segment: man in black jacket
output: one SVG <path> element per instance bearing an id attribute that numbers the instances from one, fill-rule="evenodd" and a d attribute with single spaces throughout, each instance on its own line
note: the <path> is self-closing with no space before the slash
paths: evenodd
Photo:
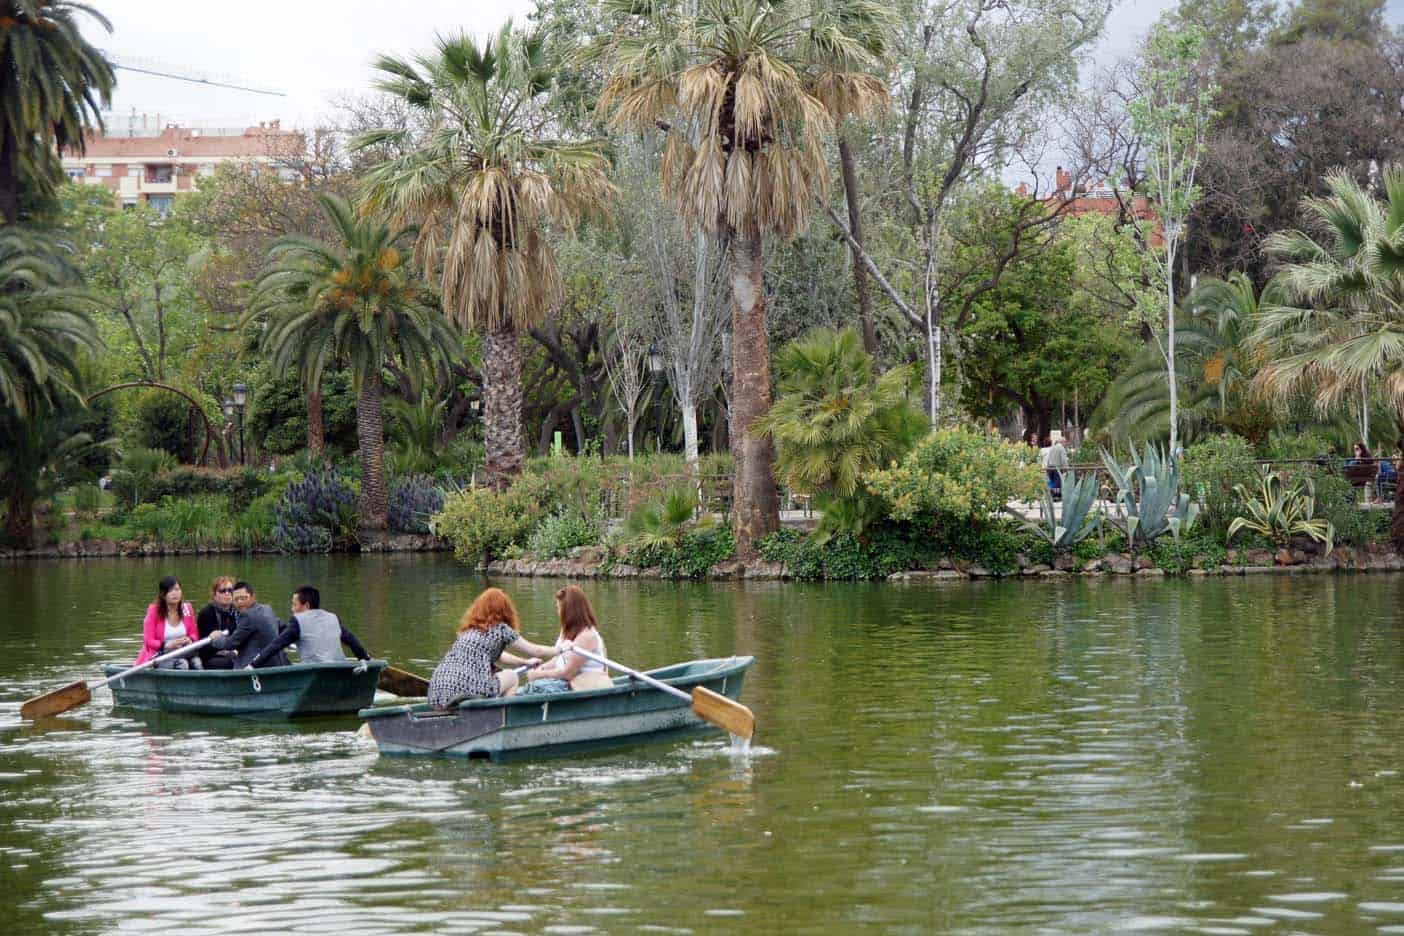
<path id="1" fill-rule="evenodd" d="M 218 632 L 222 635 L 217 637 L 210 644 L 217 650 L 234 650 L 236 654 L 232 666 L 236 669 L 245 667 L 268 645 L 277 638 L 279 627 L 279 620 L 268 605 L 257 603 L 255 591 L 250 584 L 244 581 L 234 583 L 233 599 L 236 612 L 236 626 L 232 633 Z M 286 656 L 280 651 L 260 663 L 264 666 L 282 666 L 288 663 Z"/>

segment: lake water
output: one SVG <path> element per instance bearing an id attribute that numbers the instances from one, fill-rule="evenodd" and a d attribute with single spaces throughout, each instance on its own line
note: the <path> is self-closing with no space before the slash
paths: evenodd
<path id="1" fill-rule="evenodd" d="M 824 933 L 1088 934 L 1107 933 L 1404 934 L 1404 576 L 1257 577 L 1209 580 L 964 583 L 953 586 L 588 583 L 613 657 L 646 668 L 697 656 L 756 655 L 742 699 L 757 712 L 758 732 L 749 756 L 732 755 L 728 738 L 707 736 L 578 757 L 506 764 L 379 758 L 353 719 L 289 725 L 114 711 L 109 693 L 41 728 L 19 721 L 22 700 L 138 654 L 141 614 L 159 576 L 173 570 L 197 598 L 218 571 L 246 575 L 282 614 L 292 587 L 310 580 L 374 654 L 427 674 L 450 641 L 459 615 L 484 582 L 448 559 L 435 557 L 43 562 L 0 565 L 0 913 L 5 933 Z M 506 580 L 533 639 L 551 640 L 554 581 Z"/>

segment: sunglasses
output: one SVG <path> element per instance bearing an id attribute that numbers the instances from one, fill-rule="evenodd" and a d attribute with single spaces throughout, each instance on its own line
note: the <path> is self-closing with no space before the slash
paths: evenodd
<path id="1" fill-rule="evenodd" d="M 232 594 L 234 590 L 232 587 L 222 587 L 217 589 L 217 594 Z"/>

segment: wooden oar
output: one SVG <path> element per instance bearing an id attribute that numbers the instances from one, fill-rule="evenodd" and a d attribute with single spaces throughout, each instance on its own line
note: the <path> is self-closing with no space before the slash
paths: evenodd
<path id="1" fill-rule="evenodd" d="M 378 688 L 402 697 L 422 697 L 427 696 L 429 685 L 428 680 L 416 674 L 387 665 L 380 675 L 378 682 Z"/>
<path id="2" fill-rule="evenodd" d="M 701 686 L 694 687 L 690 694 L 642 673 L 575 645 L 570 650 L 610 668 L 626 674 L 656 689 L 692 703 L 693 712 L 701 718 L 714 724 L 732 734 L 749 740 L 753 736 L 755 724 L 754 714 L 747 706 Z"/>
<path id="3" fill-rule="evenodd" d="M 21 718 L 34 719 L 58 714 L 84 704 L 90 700 L 92 690 L 102 687 L 167 660 L 184 656 L 210 643 L 214 637 L 207 637 L 170 652 L 154 657 L 140 664 L 91 685 L 82 680 L 26 701 L 20 709 Z"/>

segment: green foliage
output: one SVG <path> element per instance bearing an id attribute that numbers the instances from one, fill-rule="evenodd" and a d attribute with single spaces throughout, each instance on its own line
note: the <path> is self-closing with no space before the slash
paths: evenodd
<path id="1" fill-rule="evenodd" d="M 556 512 L 546 517 L 527 539 L 524 548 L 525 552 L 539 559 L 564 558 L 576 547 L 594 545 L 603 539 L 604 517 L 583 515 L 577 511 L 566 508 L 558 508 Z"/>
<path id="2" fill-rule="evenodd" d="M 349 480 L 330 469 L 309 472 L 300 480 L 288 485 L 274 508 L 273 542 L 284 552 L 327 552 L 356 542 L 358 528 L 357 493 Z"/>
<path id="3" fill-rule="evenodd" d="M 246 552 L 265 547 L 274 545 L 274 532 L 277 521 L 277 506 L 282 499 L 283 490 L 271 491 L 256 498 L 242 511 L 233 518 L 232 533 L 234 541 Z"/>
<path id="4" fill-rule="evenodd" d="M 1143 455 L 1139 455 L 1133 445 L 1130 450 L 1131 462 L 1123 467 L 1108 451 L 1103 450 L 1103 461 L 1117 488 L 1115 502 L 1119 511 L 1109 514 L 1107 519 L 1122 532 L 1133 549 L 1147 546 L 1168 532 L 1177 540 L 1193 528 L 1200 509 L 1181 489 L 1179 467 L 1156 446 L 1146 442 Z"/>
<path id="5" fill-rule="evenodd" d="M 736 552 L 733 533 L 728 527 L 717 525 L 687 530 L 675 542 L 663 539 L 642 543 L 628 552 L 628 561 L 641 567 L 660 567 L 665 575 L 675 578 L 704 579 L 714 565 L 732 558 Z"/>
<path id="6" fill-rule="evenodd" d="M 193 423 L 190 403 L 177 395 L 167 391 L 152 389 L 141 394 L 132 412 L 130 426 L 126 436 L 129 444 L 143 448 L 164 450 L 178 460 L 188 463 L 194 460 L 196 431 Z M 198 432 L 203 433 L 202 425 Z"/>
<path id="7" fill-rule="evenodd" d="M 442 510 L 432 518 L 432 532 L 453 544 L 456 556 L 462 561 L 474 564 L 500 558 L 511 546 L 520 545 L 553 508 L 548 483 L 539 475 L 524 472 L 506 492 L 484 487 L 469 488 L 448 496 Z"/>
<path id="8" fill-rule="evenodd" d="M 1241 484 L 1236 489 L 1248 515 L 1235 518 L 1228 528 L 1229 540 L 1241 529 L 1247 529 L 1270 539 L 1278 546 L 1286 546 L 1293 536 L 1304 536 L 1324 544 L 1328 553 L 1333 547 L 1335 531 L 1330 522 L 1316 516 L 1315 485 L 1311 477 L 1301 476 L 1285 482 L 1281 476 L 1265 466 L 1261 470 L 1258 484 L 1252 492 Z"/>
<path id="9" fill-rule="evenodd" d="M 762 539 L 758 545 L 759 555 L 767 561 L 785 563 L 788 573 L 796 579 L 813 581 L 834 580 L 852 581 L 884 579 L 893 573 L 919 567 L 932 558 L 929 539 L 907 524 L 879 523 L 869 528 L 868 535 L 862 538 L 848 533 L 839 533 L 822 542 L 792 529 L 784 528 Z"/>
<path id="10" fill-rule="evenodd" d="M 1242 509 L 1234 486 L 1251 484 L 1257 475 L 1253 450 L 1243 438 L 1235 435 L 1216 435 L 1188 447 L 1181 460 L 1185 489 L 1201 505 L 1201 523 L 1220 536 L 1225 535 L 1229 524 Z"/>
<path id="11" fill-rule="evenodd" d="M 244 429 L 248 447 L 270 455 L 290 455 L 305 449 L 307 442 L 307 396 L 296 372 L 281 372 L 273 376 L 265 368 L 258 368 L 250 382 L 250 405 L 245 417 Z M 328 369 L 321 382 L 324 443 L 329 453 L 340 454 L 354 453 L 357 447 L 356 430 L 356 397 L 349 369 Z"/>
<path id="12" fill-rule="evenodd" d="M 1320 435 L 1313 432 L 1294 432 L 1283 430 L 1277 430 L 1270 433 L 1267 439 L 1259 448 L 1259 454 L 1263 459 L 1281 462 L 1316 460 L 1329 456 L 1332 448 L 1330 442 Z"/>
<path id="13" fill-rule="evenodd" d="M 1061 504 L 1055 504 L 1051 490 L 1045 487 L 1040 505 L 1040 521 L 1023 523 L 1023 528 L 1046 542 L 1056 551 L 1069 550 L 1099 529 L 1101 514 L 1092 512 L 1099 493 L 1099 484 L 1096 472 L 1085 474 L 1080 480 L 1072 469 L 1062 473 Z"/>
<path id="14" fill-rule="evenodd" d="M 686 483 L 673 486 L 658 496 L 642 503 L 626 517 L 624 531 L 632 545 L 639 548 L 654 547 L 670 548 L 677 546 L 691 529 L 711 524 L 711 514 L 698 515 L 698 495 L 695 487 Z"/>
<path id="15" fill-rule="evenodd" d="M 129 505 L 134 507 L 153 498 L 153 492 L 157 476 L 174 468 L 177 463 L 174 456 L 162 449 L 135 447 L 125 450 L 111 473 L 111 488 L 119 499 L 119 507 Z"/>
<path id="16" fill-rule="evenodd" d="M 1334 531 L 1333 542 L 1350 545 L 1361 545 L 1378 540 L 1388 529 L 1388 522 L 1391 512 L 1387 510 L 1362 510 L 1357 499 L 1357 491 L 1344 476 L 1331 470 L 1316 468 L 1309 473 L 1315 492 L 1315 515 L 1326 521 Z"/>
<path id="17" fill-rule="evenodd" d="M 1156 567 L 1171 575 L 1183 575 L 1191 569 L 1210 569 L 1219 567 L 1227 562 L 1227 552 L 1223 543 L 1207 529 L 1198 531 L 1179 539 L 1160 539 L 1152 545 L 1149 554 Z"/>
<path id="18" fill-rule="evenodd" d="M 199 468 L 191 466 L 176 465 L 161 470 L 147 482 L 142 498 L 153 502 L 165 497 L 183 498 L 201 495 L 216 495 L 227 499 L 233 512 L 240 512 L 254 500 L 286 480 L 252 467 L 243 467 L 224 470 Z"/>
<path id="19" fill-rule="evenodd" d="M 934 518 L 939 526 L 950 524 L 986 524 L 991 516 L 1002 511 L 1011 500 L 1033 500 L 1044 485 L 1044 475 L 1036 465 L 1029 464 L 1027 448 L 1007 441 L 997 435 L 963 427 L 938 430 L 925 438 L 897 464 L 887 469 L 870 473 L 865 479 L 871 492 L 886 501 L 894 519 L 910 521 L 920 516 Z"/>
<path id="20" fill-rule="evenodd" d="M 776 357 L 777 399 L 769 413 L 757 423 L 757 429 L 770 435 L 777 445 L 776 477 L 792 490 L 815 495 L 822 511 L 821 536 L 837 531 L 860 533 L 869 521 L 882 515 L 881 507 L 850 503 L 875 499 L 860 483 L 863 476 L 905 455 L 928 425 L 924 415 L 908 396 L 913 374 L 908 367 L 895 368 L 875 379 L 872 359 L 863 349 L 856 330 L 816 329 L 787 345 Z"/>

